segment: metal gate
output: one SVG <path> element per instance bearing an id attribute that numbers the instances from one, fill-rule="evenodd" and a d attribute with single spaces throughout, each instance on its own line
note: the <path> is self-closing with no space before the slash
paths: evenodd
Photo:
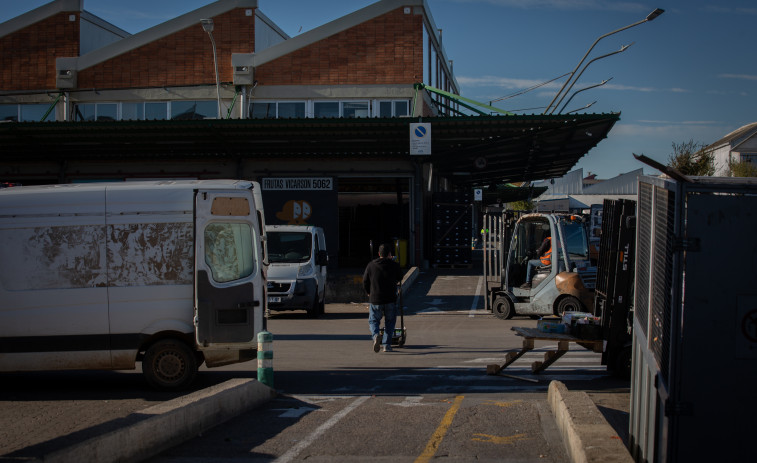
<path id="1" fill-rule="evenodd" d="M 753 459 L 753 433 L 757 407 L 753 392 L 757 386 L 757 287 L 754 283 L 754 271 L 757 248 L 754 232 L 757 228 L 757 179 L 700 178 L 687 182 L 640 176 L 638 194 L 637 246 L 629 441 L 632 455 L 638 462 L 745 461 Z"/>

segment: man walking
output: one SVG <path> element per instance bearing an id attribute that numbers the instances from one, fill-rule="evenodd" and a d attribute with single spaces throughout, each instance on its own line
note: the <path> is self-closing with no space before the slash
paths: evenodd
<path id="1" fill-rule="evenodd" d="M 396 322 L 396 310 L 397 286 L 402 277 L 399 264 L 392 259 L 392 255 L 388 245 L 381 244 L 378 251 L 378 258 L 368 263 L 363 276 L 363 283 L 365 291 L 368 295 L 370 304 L 369 325 L 373 341 L 374 352 L 379 352 L 382 344 L 384 352 L 392 351 L 391 344 Z M 380 323 L 383 315 L 384 321 L 384 334 L 383 341 L 380 333 Z"/>

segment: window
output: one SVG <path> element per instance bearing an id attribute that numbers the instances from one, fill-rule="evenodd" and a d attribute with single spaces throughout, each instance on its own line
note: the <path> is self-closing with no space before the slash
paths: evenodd
<path id="1" fill-rule="evenodd" d="M 171 120 L 194 120 L 220 117 L 218 114 L 218 110 L 217 101 L 205 100 L 201 101 L 173 101 L 171 104 Z"/>
<path id="2" fill-rule="evenodd" d="M 267 233 L 267 244 L 270 262 L 306 262 L 310 259 L 312 246 L 312 234 L 305 232 L 276 232 L 272 231 Z"/>
<path id="3" fill-rule="evenodd" d="M 276 103 L 270 102 L 255 102 L 251 104 L 250 118 L 257 119 L 269 119 L 276 118 Z"/>
<path id="4" fill-rule="evenodd" d="M 340 116 L 339 111 L 339 102 L 314 102 L 314 118 L 337 118 Z"/>
<path id="5" fill-rule="evenodd" d="M 42 119 L 45 114 L 50 107 L 50 104 L 21 104 L 20 107 L 21 121 L 34 121 L 38 122 L 43 120 Z M 54 120 L 55 118 L 54 112 L 51 112 L 48 116 L 47 120 Z"/>
<path id="6" fill-rule="evenodd" d="M 78 104 L 74 105 L 74 112 L 73 117 L 74 121 L 110 121 L 118 119 L 118 103 L 99 103 L 97 104 Z"/>
<path id="7" fill-rule="evenodd" d="M 396 117 L 407 116 L 409 113 L 409 105 L 408 101 L 379 101 L 379 117 Z"/>
<path id="8" fill-rule="evenodd" d="M 122 109 L 121 120 L 144 120 L 144 103 L 122 103 Z"/>
<path id="9" fill-rule="evenodd" d="M 342 102 L 342 113 L 343 117 L 348 118 L 369 117 L 369 106 L 368 102 L 362 101 L 357 102 Z"/>
<path id="10" fill-rule="evenodd" d="M 18 105 L 12 104 L 14 105 L 0 105 L 0 121 L 18 121 L 18 114 L 19 110 Z"/>
<path id="11" fill-rule="evenodd" d="M 145 120 L 164 120 L 168 119 L 167 106 L 167 102 L 163 102 L 155 103 L 151 102 L 149 103 L 145 103 L 144 112 L 145 116 Z"/>
<path id="12" fill-rule="evenodd" d="M 305 118 L 305 102 L 278 102 L 278 118 Z"/>
<path id="13" fill-rule="evenodd" d="M 253 241 L 252 232 L 249 224 L 235 223 L 211 223 L 205 229 L 204 233 L 205 255 L 205 261 L 211 271 L 213 280 L 220 283 L 228 282 L 244 278 L 252 274 L 254 268 Z"/>
<path id="14" fill-rule="evenodd" d="M 260 119 L 283 118 L 306 118 L 305 102 L 266 102 L 256 101 L 250 104 L 250 118 Z"/>

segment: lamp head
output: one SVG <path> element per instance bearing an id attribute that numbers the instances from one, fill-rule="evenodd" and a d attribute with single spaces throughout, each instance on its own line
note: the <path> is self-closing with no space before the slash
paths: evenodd
<path id="1" fill-rule="evenodd" d="M 646 18 L 647 21 L 651 21 L 653 20 L 662 14 L 666 10 L 658 8 L 657 8 L 649 14 Z"/>
<path id="2" fill-rule="evenodd" d="M 201 19 L 201 23 L 202 27 L 205 32 L 212 32 L 214 28 L 214 24 L 213 19 Z"/>

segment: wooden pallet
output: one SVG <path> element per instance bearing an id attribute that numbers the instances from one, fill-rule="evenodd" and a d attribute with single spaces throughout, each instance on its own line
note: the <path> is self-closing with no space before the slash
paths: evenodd
<path id="1" fill-rule="evenodd" d="M 510 328 L 519 335 L 524 337 L 522 348 L 518 351 L 511 351 L 506 354 L 505 363 L 501 365 L 495 364 L 491 365 L 487 365 L 487 375 L 499 375 L 502 371 L 519 358 L 529 351 L 534 349 L 534 341 L 538 340 L 553 341 L 557 341 L 558 345 L 557 350 L 552 350 L 545 352 L 543 361 L 534 361 L 531 366 L 532 373 L 537 374 L 543 371 L 555 362 L 569 350 L 569 343 L 574 342 L 601 354 L 603 347 L 603 340 L 587 340 L 578 338 L 569 334 L 555 333 L 546 333 L 534 328 L 516 327 Z"/>

